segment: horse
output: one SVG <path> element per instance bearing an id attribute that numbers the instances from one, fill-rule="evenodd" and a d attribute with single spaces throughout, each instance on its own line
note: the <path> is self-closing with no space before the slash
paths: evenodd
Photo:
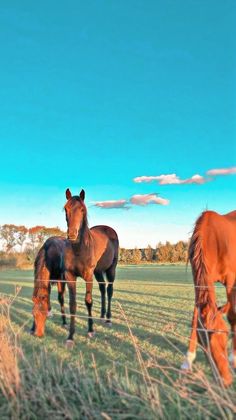
<path id="1" fill-rule="evenodd" d="M 85 196 L 84 190 L 81 191 L 79 196 L 73 196 L 68 188 L 66 194 L 67 201 L 64 207 L 68 229 L 67 234 L 68 238 L 63 240 L 63 244 L 61 254 L 61 270 L 69 291 L 70 320 L 69 333 L 67 340 L 67 346 L 72 348 L 75 329 L 76 301 L 76 279 L 78 276 L 83 278 L 86 283 L 85 303 L 88 311 L 88 336 L 92 338 L 94 334 L 92 314 L 92 297 L 93 275 L 99 283 L 99 287 L 101 295 L 101 318 L 108 326 L 112 325 L 111 302 L 113 294 L 113 287 L 118 259 L 119 242 L 117 234 L 111 227 L 102 225 L 96 226 L 89 228 L 87 218 L 87 209 L 84 202 Z M 39 277 L 42 279 L 41 284 L 43 291 L 37 301 L 34 301 L 34 306 L 33 313 L 47 313 L 49 306 L 49 298 L 50 270 L 44 267 Z M 37 317 L 40 324 L 37 331 L 37 321 L 36 324 L 36 333 L 43 332 L 46 320 L 46 316 Z M 107 289 L 104 277 L 104 272 L 108 281 Z M 108 304 L 106 309 L 106 289 L 107 291 Z"/>
<path id="2" fill-rule="evenodd" d="M 50 301 L 51 285 L 56 283 L 58 288 L 58 300 L 61 306 L 62 322 L 63 328 L 67 327 L 64 304 L 65 280 L 63 266 L 63 257 L 66 244 L 63 237 L 56 236 L 47 239 L 37 254 L 34 265 L 34 287 L 32 299 L 34 304 L 33 311 L 34 321 L 30 333 L 41 338 L 44 334 L 44 330 L 46 319 L 50 315 L 51 307 Z"/>
<path id="3" fill-rule="evenodd" d="M 231 327 L 233 346 L 231 359 L 235 368 L 236 366 L 236 210 L 222 216 L 214 211 L 204 211 L 197 220 L 194 229 L 189 248 L 189 260 L 191 264 L 194 284 L 195 288 L 195 303 L 192 320 L 192 328 L 187 355 L 181 367 L 190 371 L 196 356 L 196 347 L 198 342 L 202 345 L 212 365 L 216 369 L 218 380 L 222 379 L 224 385 L 229 386 L 232 382 L 232 376 L 230 370 L 227 352 L 227 341 L 229 333 L 229 328 L 223 318 L 223 313 L 226 313 Z M 225 286 L 226 290 L 227 300 L 226 304 L 221 307 L 217 307 L 216 297 L 214 285 L 215 282 L 220 282 Z"/>

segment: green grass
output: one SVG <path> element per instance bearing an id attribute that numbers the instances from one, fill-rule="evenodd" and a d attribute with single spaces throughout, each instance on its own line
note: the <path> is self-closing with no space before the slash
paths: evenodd
<path id="1" fill-rule="evenodd" d="M 171 266 L 145 265 L 141 266 L 120 266 L 117 271 L 117 276 L 114 286 L 114 294 L 112 306 L 113 325 L 110 329 L 99 321 L 100 309 L 100 295 L 97 283 L 94 281 L 93 299 L 94 303 L 93 310 L 96 334 L 92 340 L 87 337 L 87 314 L 84 302 L 85 285 L 82 279 L 77 280 L 77 313 L 75 343 L 73 350 L 69 350 L 65 347 L 66 331 L 62 328 L 56 286 L 52 290 L 51 300 L 54 317 L 47 320 L 45 336 L 42 340 L 28 335 L 31 322 L 33 273 L 29 271 L 0 271 L 0 293 L 14 296 L 16 284 L 22 287 L 10 309 L 10 317 L 18 336 L 22 350 L 31 369 L 30 382 L 25 369 L 25 361 L 21 362 L 23 367 L 23 389 L 27 392 L 29 382 L 35 389 L 43 381 L 48 398 L 43 394 L 39 398 L 38 404 L 45 408 L 37 418 L 42 418 L 50 414 L 47 401 L 50 396 L 50 382 L 56 378 L 61 384 L 61 405 L 68 410 L 68 418 L 140 418 L 155 418 L 159 417 L 174 418 L 178 415 L 184 417 L 203 418 L 212 417 L 233 418 L 232 408 L 223 407 L 221 412 L 213 397 L 209 397 L 209 388 L 215 389 L 214 380 L 202 351 L 198 350 L 194 379 L 182 377 L 178 369 L 182 361 L 188 345 L 194 298 L 191 270 L 179 265 Z M 76 404 L 77 399 L 81 397 L 75 373 L 81 377 L 88 388 L 81 411 Z M 225 293 L 223 287 L 217 287 L 218 304 L 225 303 Z M 34 418 L 29 404 L 24 406 L 25 418 Z M 68 393 L 68 381 L 74 384 L 75 394 L 72 389 Z M 148 397 L 150 387 L 153 394 L 157 392 L 162 396 Z M 63 392 L 67 396 L 66 401 L 71 401 L 70 408 L 63 401 Z M 233 386 L 226 395 L 236 397 Z M 191 390 L 193 394 L 185 396 L 180 394 Z M 191 403 L 191 398 L 198 399 L 199 394 L 199 403 Z M 13 414 L 7 401 L 9 416 Z M 85 406 L 92 404 L 86 413 Z M 18 416 L 23 416 L 21 406 Z M 201 376 L 203 371 L 206 375 L 202 381 Z M 65 303 L 68 311 L 68 295 Z M 92 396 L 89 404 L 89 392 Z M 49 377 L 45 382 L 46 372 Z"/>

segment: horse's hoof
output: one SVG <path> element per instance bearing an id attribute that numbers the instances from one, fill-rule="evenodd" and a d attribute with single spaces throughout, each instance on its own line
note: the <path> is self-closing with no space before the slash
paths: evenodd
<path id="1" fill-rule="evenodd" d="M 95 336 L 95 332 L 88 332 L 88 338 L 93 338 Z"/>
<path id="2" fill-rule="evenodd" d="M 30 330 L 29 333 L 30 335 L 34 336 L 35 335 L 35 331 L 34 330 Z"/>
<path id="3" fill-rule="evenodd" d="M 73 349 L 74 345 L 74 341 L 72 340 L 66 340 L 66 348 L 70 350 L 71 349 Z"/>
<path id="4" fill-rule="evenodd" d="M 102 324 L 106 323 L 106 321 L 105 317 L 101 317 L 100 320 Z"/>
<path id="5" fill-rule="evenodd" d="M 110 320 L 106 320 L 106 323 L 105 323 L 107 327 L 111 328 L 112 326 L 112 321 Z"/>
<path id="6" fill-rule="evenodd" d="M 232 352 L 229 357 L 229 362 L 232 368 L 235 369 L 236 369 L 236 355 Z"/>
<path id="7" fill-rule="evenodd" d="M 62 327 L 63 329 L 68 330 L 68 325 L 67 324 L 63 324 Z"/>
<path id="8" fill-rule="evenodd" d="M 180 369 L 183 371 L 187 372 L 191 372 L 192 371 L 192 367 L 188 360 L 185 360 L 181 365 Z"/>
<path id="9" fill-rule="evenodd" d="M 53 316 L 53 312 L 52 311 L 48 311 L 47 316 L 47 318 L 52 318 Z"/>

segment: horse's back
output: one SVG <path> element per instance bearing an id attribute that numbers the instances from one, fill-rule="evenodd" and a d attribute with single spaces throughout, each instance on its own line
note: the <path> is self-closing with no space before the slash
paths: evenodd
<path id="1" fill-rule="evenodd" d="M 232 212 L 225 215 L 221 215 L 213 211 L 204 211 L 197 220 L 192 238 L 190 244 L 190 251 L 189 255 L 192 265 L 195 265 L 194 260 L 196 261 L 196 255 L 199 255 L 199 247 L 201 247 L 201 252 L 209 271 L 216 271 L 220 273 L 225 273 L 229 270 L 234 271 L 236 270 L 236 211 Z"/>
<path id="2" fill-rule="evenodd" d="M 39 252 L 44 252 L 44 258 L 45 264 L 50 273 L 50 278 L 52 279 L 61 278 L 63 269 L 64 253 L 66 245 L 66 239 L 62 237 L 56 236 L 55 237 L 51 237 L 47 239 Z"/>
<path id="3" fill-rule="evenodd" d="M 95 226 L 94 226 L 90 229 L 92 233 L 93 232 L 100 232 L 100 233 L 105 235 L 111 240 L 118 241 L 118 236 L 115 230 L 112 228 L 108 226 L 104 225 L 97 225 Z"/>

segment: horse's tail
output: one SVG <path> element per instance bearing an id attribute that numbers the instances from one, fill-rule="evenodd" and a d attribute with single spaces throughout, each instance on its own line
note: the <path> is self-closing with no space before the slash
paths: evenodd
<path id="1" fill-rule="evenodd" d="M 204 212 L 199 218 L 196 223 L 189 247 L 188 258 L 191 264 L 193 273 L 195 290 L 195 302 L 197 306 L 200 306 L 206 304 L 214 305 L 215 303 L 212 297 L 212 289 L 213 285 L 209 284 L 208 268 L 206 260 L 207 258 L 206 253 L 204 250 L 203 244 L 206 239 L 207 232 L 204 228 L 205 214 Z"/>

